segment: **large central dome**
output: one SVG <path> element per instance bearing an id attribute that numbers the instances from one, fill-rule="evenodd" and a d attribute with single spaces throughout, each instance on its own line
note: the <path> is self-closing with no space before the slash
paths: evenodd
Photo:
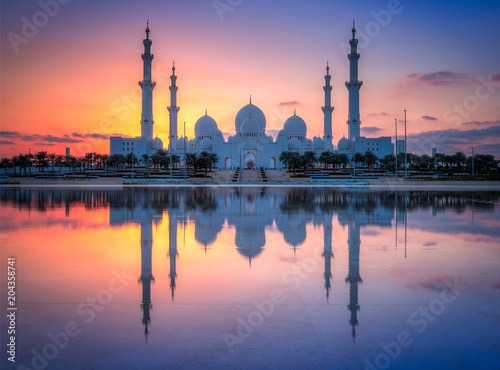
<path id="1" fill-rule="evenodd" d="M 235 125 L 236 133 L 240 133 L 241 128 L 242 124 L 247 118 L 251 117 L 256 120 L 259 124 L 261 132 L 265 132 L 266 126 L 266 119 L 264 114 L 261 109 L 251 103 L 241 109 L 237 114 L 235 120 Z"/>

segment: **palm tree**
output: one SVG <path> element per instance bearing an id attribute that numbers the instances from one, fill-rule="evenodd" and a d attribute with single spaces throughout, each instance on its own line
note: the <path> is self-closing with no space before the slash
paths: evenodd
<path id="1" fill-rule="evenodd" d="M 376 163 L 378 159 L 376 155 L 372 152 L 370 151 L 366 151 L 364 155 L 364 163 L 369 167 L 373 167 Z"/>
<path id="2" fill-rule="evenodd" d="M 197 153 L 186 153 L 184 160 L 185 164 L 185 166 L 191 168 L 191 166 L 194 170 L 194 175 L 196 175 L 197 161 Z"/>
<path id="3" fill-rule="evenodd" d="M 353 160 L 358 168 L 360 163 L 364 163 L 365 159 L 364 155 L 361 153 L 358 152 L 354 154 L 353 159 Z"/>
<path id="4" fill-rule="evenodd" d="M 210 153 L 208 157 L 209 157 L 210 165 L 210 172 L 212 169 L 212 167 L 216 167 L 215 166 L 219 161 L 219 156 L 215 153 Z"/>
<path id="5" fill-rule="evenodd" d="M 150 156 L 147 154 L 143 154 L 142 156 L 142 160 L 141 160 L 143 163 L 145 167 L 149 167 L 148 166 L 150 163 Z"/>
<path id="6" fill-rule="evenodd" d="M 314 152 L 310 151 L 306 151 L 301 157 L 302 165 L 304 169 L 304 174 L 307 175 L 307 169 L 313 167 L 317 160 Z"/>
<path id="7" fill-rule="evenodd" d="M 211 167 L 212 161 L 211 163 L 210 153 L 209 153 L 206 151 L 202 151 L 197 157 L 196 161 L 197 163 L 197 167 L 205 168 L 204 169 L 204 175 L 206 178 L 208 174 L 207 173 L 208 168 Z"/>
<path id="8" fill-rule="evenodd" d="M 302 167 L 304 162 L 303 157 L 297 152 L 289 152 L 290 154 L 287 161 L 288 163 L 288 168 L 293 170 L 293 174 L 295 177 L 296 173 L 296 170 Z"/>
<path id="9" fill-rule="evenodd" d="M 62 165 L 64 161 L 64 156 L 62 155 L 57 155 L 54 160 L 53 165 L 56 165 L 54 166 L 59 167 L 59 172 L 61 169 Z"/>
<path id="10" fill-rule="evenodd" d="M 50 163 L 52 168 L 52 172 L 54 172 L 54 165 L 55 159 L 57 155 L 55 153 L 51 153 L 46 156 L 50 159 Z"/>
<path id="11" fill-rule="evenodd" d="M 35 162 L 35 163 L 37 167 L 39 172 L 41 167 L 43 173 L 43 168 L 47 166 L 47 152 L 45 151 L 41 151 L 35 154 L 36 161 Z"/>
<path id="12" fill-rule="evenodd" d="M 290 170 L 290 166 L 289 162 L 294 152 L 287 151 L 283 151 L 280 155 L 279 157 L 279 161 L 283 163 L 287 168 L 289 170 Z"/>
<path id="13" fill-rule="evenodd" d="M 0 161 L 0 167 L 4 169 L 4 173 L 7 174 L 7 168 L 10 168 L 12 165 L 11 159 L 7 158 L 2 158 Z"/>
<path id="14" fill-rule="evenodd" d="M 332 154 L 330 151 L 325 151 L 321 153 L 318 159 L 319 162 L 324 164 L 326 170 L 328 165 L 331 164 L 332 156 L 333 152 Z"/>
<path id="15" fill-rule="evenodd" d="M 343 165 L 341 166 L 345 169 L 347 165 L 349 162 L 349 157 L 344 153 L 343 153 L 339 155 L 339 165 Z"/>

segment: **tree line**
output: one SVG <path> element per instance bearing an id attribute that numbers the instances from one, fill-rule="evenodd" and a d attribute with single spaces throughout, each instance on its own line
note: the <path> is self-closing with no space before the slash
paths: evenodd
<path id="1" fill-rule="evenodd" d="M 98 169 L 106 171 L 109 169 L 117 170 L 141 166 L 148 168 L 152 168 L 156 171 L 165 170 L 170 168 L 175 169 L 182 165 L 181 157 L 175 153 L 171 155 L 167 150 L 159 149 L 153 155 L 144 154 L 139 157 L 133 152 L 126 154 L 115 154 L 111 155 L 87 153 L 82 157 L 60 155 L 43 151 L 32 153 L 16 155 L 10 158 L 0 158 L 0 167 L 6 175 L 9 169 L 13 169 L 13 175 L 21 174 L 28 174 L 30 167 L 34 167 L 40 172 L 44 172 L 46 168 L 51 167 L 53 172 L 66 168 L 73 172 L 78 171 L 83 172 L 87 169 Z M 216 165 L 219 160 L 219 156 L 215 153 L 209 153 L 204 151 L 200 153 L 187 153 L 184 158 L 183 161 L 187 168 L 192 168 L 195 172 L 199 169 L 203 169 L 207 176 L 207 171 L 212 169 Z"/>

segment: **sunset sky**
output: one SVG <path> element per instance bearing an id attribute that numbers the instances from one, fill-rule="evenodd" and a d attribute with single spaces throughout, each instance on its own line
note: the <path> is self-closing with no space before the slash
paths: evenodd
<path id="1" fill-rule="evenodd" d="M 492 0 L 478 2 L 418 0 L 383 1 L 205 0 L 117 1 L 20 0 L 1 3 L 1 106 L 0 153 L 2 157 L 43 150 L 60 154 L 69 146 L 73 155 L 83 155 L 87 152 L 109 153 L 109 135 L 140 136 L 140 87 L 144 31 L 148 18 L 153 42 L 153 78 L 157 83 L 154 93 L 154 132 L 166 143 L 168 135 L 169 77 L 174 59 L 178 78 L 179 134 L 185 120 L 187 136 L 193 137 L 195 122 L 207 109 L 225 135 L 234 134 L 234 121 L 237 111 L 251 100 L 266 114 L 268 132 L 275 137 L 295 108 L 308 125 L 307 137 L 323 136 L 323 90 L 326 62 L 330 63 L 333 87 L 333 144 L 347 134 L 347 90 L 344 84 L 348 77 L 347 43 L 351 35 L 352 19 L 356 19 L 359 43 L 359 76 L 364 83 L 361 89 L 361 134 L 367 136 L 394 136 L 394 118 L 402 120 L 406 108 L 409 152 L 430 154 L 432 146 L 445 153 L 463 151 L 470 156 L 472 145 L 477 153 L 500 155 L 500 2 Z M 398 134 L 404 133 L 404 124 L 399 123 Z"/>

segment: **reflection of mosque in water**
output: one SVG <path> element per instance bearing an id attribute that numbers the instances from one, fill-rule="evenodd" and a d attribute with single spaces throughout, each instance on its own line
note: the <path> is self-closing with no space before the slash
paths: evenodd
<path id="1" fill-rule="evenodd" d="M 278 231 L 282 234 L 284 242 L 296 251 L 306 240 L 306 225 L 323 226 L 324 287 L 328 301 L 332 287 L 332 231 L 333 217 L 336 216 L 340 225 L 348 228 L 348 274 L 345 281 L 349 286 L 349 309 L 353 340 L 356 334 L 355 328 L 358 324 L 357 314 L 360 309 L 358 298 L 358 286 L 363 282 L 360 273 L 360 228 L 371 225 L 390 228 L 395 220 L 399 223 L 406 222 L 407 214 L 419 210 L 431 210 L 433 215 L 451 209 L 460 214 L 469 207 L 475 213 L 492 211 L 500 198 L 500 192 L 470 193 L 403 192 L 343 191 L 331 188 L 229 187 L 185 187 L 187 188 L 137 189 L 56 190 L 44 191 L 39 189 L 17 188 L 0 189 L 0 202 L 2 206 L 10 204 L 22 209 L 43 212 L 50 209 L 65 209 L 65 215 L 69 218 L 71 207 L 84 205 L 86 209 L 110 208 L 110 224 L 115 226 L 132 223 L 141 225 L 141 273 L 138 281 L 142 284 L 142 302 L 143 322 L 147 340 L 151 306 L 151 284 L 154 280 L 152 268 L 153 225 L 162 222 L 165 210 L 168 214 L 169 230 L 169 248 L 168 255 L 170 262 L 169 276 L 172 301 L 176 287 L 177 269 L 177 226 L 194 223 L 194 238 L 207 251 L 224 228 L 233 228 L 235 232 L 235 248 L 249 263 L 263 253 L 266 242 L 266 231 Z"/>
<path id="2" fill-rule="evenodd" d="M 283 189 L 244 187 L 219 192 L 214 189 L 198 188 L 177 192 L 172 191 L 159 193 L 149 192 L 145 194 L 128 192 L 117 202 L 112 202 L 110 209 L 110 223 L 117 226 L 126 223 L 136 223 L 141 225 L 141 275 L 139 280 L 143 287 L 142 308 L 146 339 L 150 322 L 151 296 L 151 283 L 154 279 L 152 272 L 152 224 L 162 220 L 164 209 L 168 212 L 169 232 L 170 286 L 173 301 L 176 285 L 177 237 L 177 225 L 190 221 L 194 222 L 195 228 L 194 234 L 196 241 L 204 247 L 206 253 L 209 246 L 213 244 L 224 227 L 235 228 L 235 244 L 237 251 L 250 262 L 263 252 L 266 242 L 266 229 L 275 228 L 283 235 L 283 240 L 294 250 L 306 241 L 306 225 L 310 223 L 323 228 L 324 285 L 328 301 L 331 289 L 332 231 L 333 215 L 337 215 L 339 224 L 348 228 L 349 272 L 346 281 L 350 288 L 350 299 L 348 308 L 351 313 L 350 323 L 354 340 L 357 323 L 357 313 L 360 308 L 358 301 L 358 285 L 362 282 L 359 270 L 360 238 L 360 227 L 373 224 L 384 227 L 391 227 L 394 216 L 394 210 L 385 206 L 387 200 L 378 193 L 362 193 L 358 192 L 344 193 L 334 191 L 294 189 L 283 191 Z M 155 206 L 150 200 L 156 200 Z"/>

